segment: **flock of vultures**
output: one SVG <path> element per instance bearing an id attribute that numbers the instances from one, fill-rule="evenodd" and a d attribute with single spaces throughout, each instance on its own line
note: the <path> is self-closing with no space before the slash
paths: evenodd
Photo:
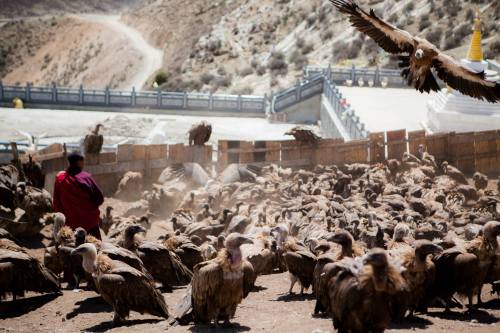
<path id="1" fill-rule="evenodd" d="M 471 179 L 447 162 L 439 163 L 420 146 L 417 155 L 405 153 L 401 161 L 393 159 L 379 164 L 350 164 L 338 167 L 318 165 L 311 169 L 294 170 L 271 165 L 263 167 L 232 165 L 217 175 L 212 175 L 199 165 L 191 163 L 171 166 L 163 170 L 159 178 L 145 188 L 141 173 L 128 172 L 121 179 L 116 196 L 131 202 L 126 213 L 115 215 L 111 206 L 104 208 L 101 226 L 103 241 L 96 239 L 81 228 L 74 230 L 65 225 L 65 215 L 51 211 L 51 195 L 41 188 L 39 165 L 31 160 L 25 164 L 8 165 L 0 167 L 0 191 L 3 219 L 9 219 L 9 212 L 23 210 L 24 227 L 17 230 L 13 220 L 10 232 L 0 228 L 0 295 L 3 302 L 25 296 L 25 292 L 60 293 L 62 289 L 86 288 L 99 294 L 114 310 L 113 324 L 125 323 L 131 311 L 149 314 L 167 319 L 171 325 L 198 324 L 228 325 L 239 305 L 250 292 L 259 292 L 255 285 L 260 275 L 288 271 L 290 279 L 289 292 L 312 293 L 316 300 L 313 315 L 331 317 L 338 332 L 383 332 L 389 324 L 426 311 L 430 307 L 442 307 L 446 313 L 456 306 L 469 313 L 481 307 L 481 288 L 490 283 L 493 291 L 499 291 L 500 271 L 500 253 L 498 243 L 500 220 L 497 205 L 500 199 L 500 180 L 491 180 L 477 171 Z M 28 252 L 22 235 L 38 233 L 42 226 L 51 230 L 51 244 L 46 248 L 43 263 Z M 157 239 L 145 238 L 154 218 L 168 223 L 170 230 Z M 162 293 L 184 285 L 185 294 L 178 304 L 166 304 Z"/>

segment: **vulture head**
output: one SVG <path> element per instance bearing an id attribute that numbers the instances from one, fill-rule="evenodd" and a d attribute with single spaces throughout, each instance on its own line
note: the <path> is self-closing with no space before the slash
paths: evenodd
<path id="1" fill-rule="evenodd" d="M 404 238 L 408 237 L 410 232 L 410 228 L 409 227 L 406 223 L 400 222 L 399 224 L 398 222 L 394 228 L 393 239 L 394 241 L 398 241 L 400 242 L 404 240 Z"/>
<path id="2" fill-rule="evenodd" d="M 336 243 L 340 245 L 344 248 L 348 248 L 352 247 L 353 242 L 353 238 L 349 232 L 344 230 L 340 230 L 328 238 L 326 240 Z"/>
<path id="3" fill-rule="evenodd" d="M 131 238 L 136 234 L 144 232 L 145 234 L 146 230 L 146 229 L 140 225 L 138 224 L 132 224 L 125 229 L 125 237 L 129 237 Z"/>
<path id="4" fill-rule="evenodd" d="M 97 269 L 97 265 L 96 261 L 97 255 L 97 250 L 94 244 L 89 243 L 85 243 L 72 250 L 71 255 L 81 255 L 83 259 L 82 261 L 82 265 L 85 271 L 90 274 L 94 273 Z"/>
<path id="5" fill-rule="evenodd" d="M 96 124 L 96 126 L 92 133 L 95 135 L 98 135 L 99 134 L 99 130 L 100 128 L 104 128 L 105 127 L 101 124 L 100 123 Z"/>
<path id="6" fill-rule="evenodd" d="M 85 229 L 80 227 L 74 231 L 74 235 L 76 243 L 76 244 L 80 244 L 84 243 L 85 239 L 85 238 L 87 235 L 87 233 Z"/>
<path id="7" fill-rule="evenodd" d="M 240 247 L 241 245 L 246 244 L 253 244 L 253 242 L 251 239 L 244 235 L 239 233 L 232 233 L 227 236 L 227 237 L 224 242 L 224 246 L 229 250 L 236 249 Z"/>
<path id="8" fill-rule="evenodd" d="M 486 240 L 490 241 L 494 241 L 499 234 L 500 236 L 500 222 L 496 221 L 490 221 L 484 225 L 483 230 L 483 235 Z"/>
<path id="9" fill-rule="evenodd" d="M 252 240 L 244 235 L 239 233 L 230 233 L 226 238 L 224 244 L 226 249 L 230 256 L 231 265 L 239 265 L 242 260 L 242 255 L 241 251 L 240 246 L 244 244 L 253 244 Z"/>
<path id="10" fill-rule="evenodd" d="M 383 268 L 387 266 L 388 264 L 388 258 L 386 253 L 383 249 L 379 248 L 374 248 L 364 257 L 363 262 L 363 264 L 372 266 L 374 268 Z"/>
<path id="11" fill-rule="evenodd" d="M 415 241 L 415 251 L 416 257 L 423 261 L 424 260 L 426 259 L 428 255 L 435 255 L 440 253 L 444 250 L 443 249 L 442 247 L 436 244 L 435 244 L 428 240 L 422 239 L 423 240 L 419 240 Z"/>
<path id="12" fill-rule="evenodd" d="M 284 224 L 278 224 L 277 226 L 272 229 L 271 228 L 271 232 L 275 232 L 277 235 L 277 239 L 278 247 L 281 248 L 283 244 L 286 240 L 288 236 L 289 232 L 288 227 Z"/>
<path id="13" fill-rule="evenodd" d="M 442 169 L 444 174 L 447 174 L 448 168 L 448 163 L 449 162 L 445 161 L 443 163 L 442 161 L 441 167 Z"/>

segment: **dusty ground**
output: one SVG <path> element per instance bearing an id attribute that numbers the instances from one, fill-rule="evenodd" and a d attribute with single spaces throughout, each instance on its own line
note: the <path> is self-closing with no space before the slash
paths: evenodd
<path id="1" fill-rule="evenodd" d="M 331 321 L 327 318 L 315 318 L 311 316 L 314 306 L 314 301 L 311 295 L 287 295 L 288 285 L 287 273 L 259 276 L 256 291 L 251 293 L 238 308 L 231 327 L 217 330 L 209 326 L 181 326 L 171 327 L 167 322 L 151 316 L 133 313 L 125 326 L 112 328 L 110 322 L 113 315 L 110 308 L 96 293 L 89 291 L 76 292 L 65 290 L 62 296 L 57 297 L 50 295 L 29 295 L 24 299 L 0 303 L 0 332 L 75 332 L 82 331 L 89 332 L 98 331 L 121 332 L 186 332 L 243 332 L 247 331 L 264 332 L 334 332 Z M 441 309 L 432 309 L 428 315 L 418 315 L 414 320 L 392 325 L 390 331 L 395 332 L 464 332 L 473 333 L 498 332 L 498 321 L 500 317 L 500 299 L 493 299 L 487 287 L 482 300 L 487 300 L 486 308 L 471 315 L 462 314 L 459 310 L 448 316 L 444 316 Z M 180 288 L 171 293 L 164 294 L 167 303 L 171 308 L 182 296 L 185 288 Z M 40 256 L 43 250 L 34 250 Z"/>

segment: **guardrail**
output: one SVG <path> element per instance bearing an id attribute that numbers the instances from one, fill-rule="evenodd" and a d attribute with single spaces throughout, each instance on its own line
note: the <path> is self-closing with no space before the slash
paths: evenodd
<path id="1" fill-rule="evenodd" d="M 44 105 L 77 106 L 102 107 L 139 108 L 181 110 L 206 110 L 224 112 L 237 112 L 255 114 L 265 114 L 266 106 L 266 96 L 236 95 L 229 95 L 206 93 L 171 92 L 157 91 L 126 91 L 112 90 L 107 88 L 103 90 L 85 89 L 81 86 L 77 88 L 58 87 L 54 85 L 50 87 L 38 87 L 28 83 L 24 86 L 17 86 L 3 85 L 0 80 L 0 102 L 10 102 L 16 97 L 21 99 L 26 103 Z"/>
<path id="2" fill-rule="evenodd" d="M 345 131 L 351 139 L 357 139 L 366 138 L 369 134 L 359 117 L 347 102 L 336 86 L 335 82 L 331 81 L 331 73 L 327 71 L 323 72 L 318 72 L 313 75 L 308 76 L 304 81 L 298 83 L 294 86 L 278 93 L 272 96 L 271 107 L 271 113 L 277 113 L 281 112 L 292 105 L 299 103 L 315 95 L 323 94 L 330 104 L 344 127 Z"/>
<path id="3" fill-rule="evenodd" d="M 333 82 L 339 85 L 376 86 L 406 88 L 408 87 L 405 81 L 401 76 L 399 70 L 395 69 L 390 69 L 375 67 L 377 68 L 357 68 L 353 65 L 352 67 L 340 67 L 334 68 L 308 65 L 304 67 L 304 77 L 313 77 L 320 73 L 325 74 L 329 73 L 330 79 Z"/>

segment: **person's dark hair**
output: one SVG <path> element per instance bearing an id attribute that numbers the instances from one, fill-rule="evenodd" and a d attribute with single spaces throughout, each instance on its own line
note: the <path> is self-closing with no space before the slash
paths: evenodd
<path id="1" fill-rule="evenodd" d="M 82 155 L 80 151 L 74 150 L 76 151 L 72 151 L 67 157 L 67 161 L 68 160 L 70 166 L 74 166 L 79 161 L 84 160 L 84 156 Z"/>

